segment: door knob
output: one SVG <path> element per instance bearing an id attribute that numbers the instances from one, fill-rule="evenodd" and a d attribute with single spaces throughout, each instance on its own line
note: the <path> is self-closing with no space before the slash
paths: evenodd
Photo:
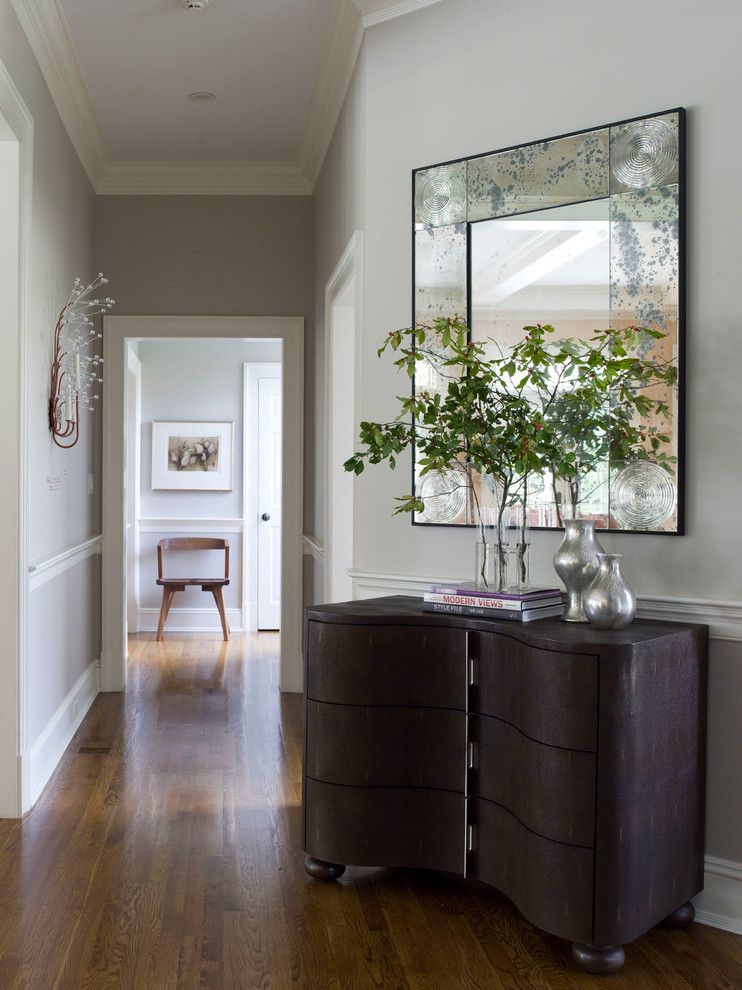
<path id="1" fill-rule="evenodd" d="M 261 519 L 264 521 L 269 521 L 270 519 L 270 514 L 266 512 L 261 515 Z"/>

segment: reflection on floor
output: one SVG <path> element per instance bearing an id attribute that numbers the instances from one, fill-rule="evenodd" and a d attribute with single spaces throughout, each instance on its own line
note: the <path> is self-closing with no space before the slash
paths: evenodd
<path id="1" fill-rule="evenodd" d="M 489 889 L 433 874 L 350 869 L 337 885 L 318 885 L 304 875 L 300 838 L 301 700 L 278 694 L 277 634 L 235 635 L 229 645 L 215 637 L 169 637 L 157 644 L 150 634 L 131 639 L 128 691 L 99 697 L 34 811 L 22 823 L 0 822 L 0 988 L 80 990 L 84 988 L 331 988 L 541 990 L 599 987 L 614 990 L 742 987 L 742 938 L 697 925 L 688 932 L 657 930 L 627 949 L 626 969 L 608 980 L 586 976 L 571 965 L 567 945 L 530 927 L 504 897 Z"/>

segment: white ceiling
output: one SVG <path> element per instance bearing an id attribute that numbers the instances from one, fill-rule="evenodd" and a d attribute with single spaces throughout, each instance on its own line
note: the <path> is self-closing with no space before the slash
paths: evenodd
<path id="1" fill-rule="evenodd" d="M 205 11 L 188 10 L 177 0 L 60 0 L 104 140 L 113 160 L 264 161 L 296 160 L 324 42 L 329 28 L 332 0 L 213 0 Z M 189 92 L 206 90 L 217 95 L 213 103 L 193 103 L 186 98 Z"/>
<path id="2" fill-rule="evenodd" d="M 181 0 L 11 0 L 37 59 L 59 113 L 95 189 L 100 193 L 243 194 L 310 194 L 315 184 L 352 75 L 365 28 L 436 3 L 441 0 L 211 0 L 204 11 L 186 10 Z M 203 103 L 188 102 L 187 94 L 196 91 L 214 92 L 216 101 Z"/>

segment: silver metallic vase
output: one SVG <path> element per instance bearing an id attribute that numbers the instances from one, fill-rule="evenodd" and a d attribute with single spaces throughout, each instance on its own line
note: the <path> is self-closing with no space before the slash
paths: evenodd
<path id="1" fill-rule="evenodd" d="M 636 611 L 636 597 L 621 574 L 620 563 L 623 555 L 615 554 L 598 553 L 599 571 L 583 595 L 584 611 L 589 622 L 599 628 L 608 629 L 620 629 L 631 623 Z"/>
<path id="2" fill-rule="evenodd" d="M 604 552 L 595 535 L 595 520 L 564 520 L 565 532 L 563 541 L 557 550 L 553 561 L 556 572 L 564 583 L 567 593 L 567 601 L 562 620 L 574 622 L 588 622 L 583 606 L 583 594 L 598 572 L 598 555 Z"/>

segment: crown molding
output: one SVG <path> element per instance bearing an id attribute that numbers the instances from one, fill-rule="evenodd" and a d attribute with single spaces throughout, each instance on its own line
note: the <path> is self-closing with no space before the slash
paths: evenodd
<path id="1" fill-rule="evenodd" d="M 363 39 L 364 27 L 360 13 L 350 0 L 334 0 L 329 29 L 316 78 L 299 153 L 299 163 L 313 190 L 317 180 L 348 90 Z"/>
<path id="2" fill-rule="evenodd" d="M 297 162 L 143 162 L 111 161 L 98 122 L 65 16 L 58 0 L 10 0 L 30 44 L 55 105 L 82 164 L 96 193 L 112 195 L 311 195 L 319 175 L 350 84 L 366 27 L 416 11 L 442 0 L 333 0 L 330 25 L 310 104 Z"/>
<path id="3" fill-rule="evenodd" d="M 302 169 L 294 162 L 178 162 L 112 162 L 96 185 L 96 192 L 102 195 L 311 195 L 312 189 Z"/>
<path id="4" fill-rule="evenodd" d="M 363 27 L 366 28 L 394 18 L 408 14 L 441 1 L 442 0 L 353 0 L 361 15 Z"/>
<path id="5" fill-rule="evenodd" d="M 10 0 L 33 51 L 51 96 L 77 154 L 94 189 L 109 165 L 109 158 L 65 17 L 57 0 Z"/>

